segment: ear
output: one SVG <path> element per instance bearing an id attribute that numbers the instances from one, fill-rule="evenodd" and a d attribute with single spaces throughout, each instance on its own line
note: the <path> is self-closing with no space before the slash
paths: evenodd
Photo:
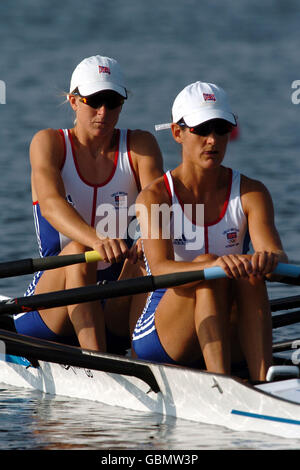
<path id="1" fill-rule="evenodd" d="M 179 143 L 182 143 L 182 132 L 184 132 L 184 131 L 181 126 L 176 123 L 172 123 L 171 125 L 171 129 L 174 140 Z"/>
<path id="2" fill-rule="evenodd" d="M 77 111 L 78 103 L 77 105 L 78 99 L 78 97 L 74 95 L 70 94 L 68 96 L 68 100 L 70 104 L 70 105 L 75 112 Z"/>

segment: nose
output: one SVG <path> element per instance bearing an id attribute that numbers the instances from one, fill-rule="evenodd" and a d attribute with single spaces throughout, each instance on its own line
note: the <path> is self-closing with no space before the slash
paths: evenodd
<path id="1" fill-rule="evenodd" d="M 102 115 L 106 113 L 107 111 L 107 106 L 106 108 L 105 104 L 101 104 L 97 109 L 97 114 L 101 114 Z"/>
<path id="2" fill-rule="evenodd" d="M 217 135 L 213 129 L 206 137 L 207 142 L 213 142 L 213 144 L 216 140 L 216 137 Z"/>

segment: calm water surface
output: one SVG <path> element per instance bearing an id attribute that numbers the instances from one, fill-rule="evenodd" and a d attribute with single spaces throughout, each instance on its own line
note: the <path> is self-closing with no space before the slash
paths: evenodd
<path id="1" fill-rule="evenodd" d="M 71 72 L 82 58 L 99 53 L 117 58 L 123 67 L 131 94 L 122 113 L 120 126 L 146 129 L 153 132 L 155 124 L 169 121 L 172 102 L 177 93 L 187 84 L 197 80 L 216 82 L 227 90 L 239 119 L 240 135 L 229 147 L 226 163 L 265 183 L 273 196 L 278 229 L 291 260 L 300 264 L 299 244 L 300 220 L 299 154 L 300 140 L 300 108 L 291 101 L 293 80 L 300 79 L 299 54 L 300 37 L 299 32 L 300 6 L 298 0 L 254 0 L 250 2 L 198 0 L 146 2 L 135 0 L 109 2 L 88 0 L 84 5 L 78 1 L 14 0 L 0 3 L 0 78 L 6 85 L 6 104 L 0 104 L 0 171 L 1 175 L 0 200 L 1 261 L 38 256 L 32 218 L 28 149 L 32 137 L 37 130 L 48 127 L 71 127 L 73 117 L 61 94 L 68 89 Z M 46 396 L 36 393 L 0 386 L 0 449 L 269 449 L 300 448 L 300 443 L 268 436 L 234 433 L 225 429 L 126 411 L 92 403 Z M 171 139 L 169 130 L 156 134 L 164 156 L 166 170 L 176 166 L 180 159 L 179 149 Z M 31 278 L 25 277 L 0 280 L 1 295 L 21 296 Z M 276 284 L 269 286 L 270 298 L 297 294 L 297 288 Z M 276 333 L 276 339 L 299 335 L 299 328 L 294 326 Z"/>

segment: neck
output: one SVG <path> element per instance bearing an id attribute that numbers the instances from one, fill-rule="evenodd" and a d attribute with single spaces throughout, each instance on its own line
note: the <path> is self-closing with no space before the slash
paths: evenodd
<path id="1" fill-rule="evenodd" d="M 202 194 L 216 190 L 220 187 L 227 183 L 227 177 L 228 173 L 227 168 L 223 166 L 219 166 L 218 168 L 213 168 L 207 169 L 200 167 L 195 168 L 195 165 L 192 165 L 188 162 L 184 162 L 176 168 L 172 173 L 176 179 L 177 176 L 186 187 L 196 194 L 202 193 Z"/>
<path id="2" fill-rule="evenodd" d="M 106 156 L 110 152 L 115 149 L 117 142 L 118 133 L 116 129 L 114 129 L 108 133 L 104 133 L 97 135 L 91 134 L 85 130 L 80 128 L 77 124 L 71 131 L 74 143 L 76 147 L 80 147 L 85 149 L 92 157 L 96 158 L 100 156 Z"/>

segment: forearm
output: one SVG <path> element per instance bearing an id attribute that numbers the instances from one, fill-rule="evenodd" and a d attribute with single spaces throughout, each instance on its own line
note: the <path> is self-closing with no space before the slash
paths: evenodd
<path id="1" fill-rule="evenodd" d="M 152 262 L 148 260 L 150 266 L 151 272 L 154 275 L 168 274 L 176 272 L 180 272 L 195 271 L 205 269 L 211 267 L 215 265 L 215 261 L 218 257 L 214 255 L 209 254 L 197 256 L 193 261 L 177 261 L 170 259 L 158 260 Z"/>
<path id="2" fill-rule="evenodd" d="M 282 250 L 277 250 L 273 252 L 274 254 L 277 258 L 278 263 L 289 263 L 288 257 L 286 253 Z M 268 281 L 273 282 L 280 282 L 283 277 L 283 276 L 277 274 L 273 274 L 272 272 L 268 274 L 267 273 L 266 277 Z"/>
<path id="3" fill-rule="evenodd" d="M 278 250 L 275 252 L 278 256 L 278 261 L 283 263 L 287 263 L 289 262 L 287 254 L 283 251 L 285 250 Z"/>
<path id="4" fill-rule="evenodd" d="M 88 225 L 74 208 L 62 198 L 55 198 L 55 201 L 49 198 L 46 204 L 40 204 L 43 217 L 58 231 L 70 239 L 79 243 L 85 246 L 93 248 L 98 239 L 96 231 L 94 228 Z"/>

